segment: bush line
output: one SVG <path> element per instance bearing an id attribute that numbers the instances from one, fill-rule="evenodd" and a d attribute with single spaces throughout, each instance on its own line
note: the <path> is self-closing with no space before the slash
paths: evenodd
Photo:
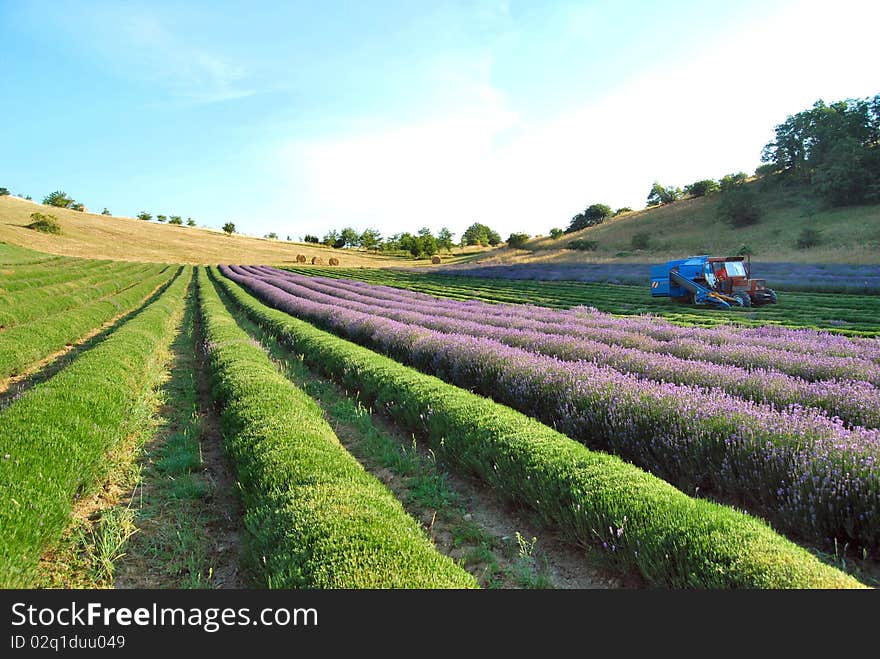
<path id="1" fill-rule="evenodd" d="M 336 378 L 412 430 L 426 433 L 436 448 L 461 469 L 475 474 L 509 497 L 533 509 L 543 521 L 577 543 L 588 543 L 605 551 L 621 570 L 639 573 L 652 585 L 680 588 L 859 588 L 862 584 L 774 532 L 765 522 L 720 504 L 689 497 L 667 483 L 611 455 L 593 451 L 525 415 L 424 374 L 262 304 L 229 279 L 212 273 L 235 302 L 253 319 L 298 353 L 311 365 Z"/>
<path id="2" fill-rule="evenodd" d="M 191 277 L 191 268 L 179 269 L 176 278 L 161 295 L 97 346 L 83 354 L 53 378 L 29 391 L 0 414 L 0 541 L 0 588 L 32 587 L 41 553 L 58 539 L 68 524 L 74 503 L 83 492 L 87 492 L 104 473 L 106 453 L 128 432 L 127 423 L 134 407 L 148 385 L 148 365 L 171 340 L 184 304 L 184 294 Z"/>
<path id="3" fill-rule="evenodd" d="M 236 467 L 244 505 L 250 563 L 269 588 L 476 588 L 476 579 L 438 552 L 420 527 L 388 489 L 360 465 L 340 443 L 316 402 L 286 379 L 230 315 L 203 269 L 196 275 L 214 397 L 222 406 L 221 423 L 227 448 Z"/>

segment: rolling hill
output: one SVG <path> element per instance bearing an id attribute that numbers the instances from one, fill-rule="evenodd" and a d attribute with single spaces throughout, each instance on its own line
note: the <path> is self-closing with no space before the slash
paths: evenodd
<path id="1" fill-rule="evenodd" d="M 480 258 L 481 263 L 550 262 L 640 262 L 678 258 L 693 254 L 737 254 L 746 246 L 755 261 L 880 264 L 880 204 L 823 210 L 804 187 L 769 185 L 756 181 L 747 184 L 756 194 L 763 216 L 756 225 L 735 229 L 717 217 L 716 211 L 723 192 L 706 197 L 684 199 L 666 205 L 623 214 L 598 225 L 554 239 L 547 237 L 531 239 L 522 250 L 503 249 Z M 798 249 L 796 240 L 806 228 L 820 231 L 820 245 L 808 249 Z M 593 240 L 599 244 L 594 252 L 565 249 L 568 242 L 575 239 Z M 640 233 L 648 234 L 648 249 L 633 249 L 633 236 Z"/>

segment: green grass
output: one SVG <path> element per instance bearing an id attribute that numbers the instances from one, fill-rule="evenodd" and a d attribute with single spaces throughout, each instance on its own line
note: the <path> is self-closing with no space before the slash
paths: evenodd
<path id="1" fill-rule="evenodd" d="M 362 280 L 370 283 L 408 289 L 450 299 L 477 299 L 494 303 L 527 303 L 553 308 L 568 308 L 580 305 L 593 306 L 601 311 L 621 315 L 655 314 L 675 323 L 708 327 L 731 323 L 746 326 L 778 325 L 797 328 L 808 328 L 853 336 L 880 337 L 880 296 L 840 294 L 790 292 L 780 293 L 780 304 L 745 310 L 719 311 L 687 307 L 665 298 L 652 298 L 647 287 L 583 282 L 542 282 L 395 271 L 375 269 L 306 268 L 286 267 L 285 269 L 305 275 Z"/>
<path id="2" fill-rule="evenodd" d="M 74 280 L 43 287 L 12 292 L 0 297 L 0 327 L 7 329 L 30 321 L 44 318 L 68 309 L 82 306 L 94 300 L 114 294 L 162 271 L 163 266 L 120 263 L 109 272 L 101 271 L 95 274 L 86 274 Z"/>
<path id="3" fill-rule="evenodd" d="M 0 266 L 15 265 L 23 265 L 45 263 L 58 260 L 62 257 L 47 254 L 19 246 L 0 241 Z"/>
<path id="4" fill-rule="evenodd" d="M 107 468 L 106 456 L 123 438 L 122 434 L 137 402 L 149 384 L 146 365 L 170 343 L 183 303 L 183 296 L 192 273 L 187 269 L 155 300 L 96 347 L 81 355 L 67 368 L 46 382 L 32 389 L 0 414 L 0 501 L 5 502 L 0 511 L 0 587 L 28 587 L 35 579 L 37 562 L 42 552 L 58 539 L 68 524 L 75 501 L 98 482 Z"/>
<path id="5" fill-rule="evenodd" d="M 203 271 L 199 271 L 198 280 L 210 369 L 213 377 L 215 398 L 222 407 L 221 421 L 228 449 L 238 473 L 248 534 L 247 550 L 254 569 L 269 588 L 465 588 L 477 586 L 474 578 L 436 550 L 417 522 L 406 513 L 398 500 L 345 450 L 324 418 L 320 407 L 306 394 L 292 385 L 274 366 L 264 351 L 236 324 Z"/>
<path id="6" fill-rule="evenodd" d="M 0 379 L 21 373 L 36 363 L 71 344 L 108 321 L 139 306 L 158 288 L 167 284 L 180 268 L 173 267 L 151 266 L 156 268 L 155 274 L 139 281 L 133 278 L 130 287 L 108 296 L 65 311 L 13 327 L 0 333 Z"/>
<path id="7" fill-rule="evenodd" d="M 774 532 L 765 522 L 728 507 L 689 497 L 665 482 L 611 455 L 595 452 L 525 415 L 429 376 L 265 306 L 234 283 L 213 272 L 221 286 L 251 318 L 276 336 L 309 364 L 360 393 L 361 399 L 384 411 L 404 427 L 429 437 L 435 450 L 464 473 L 476 475 L 505 496 L 533 510 L 542 523 L 554 528 L 573 542 L 598 548 L 622 571 L 641 575 L 650 584 L 669 587 L 736 588 L 819 588 L 860 587 L 858 581 L 823 563 L 808 552 Z"/>

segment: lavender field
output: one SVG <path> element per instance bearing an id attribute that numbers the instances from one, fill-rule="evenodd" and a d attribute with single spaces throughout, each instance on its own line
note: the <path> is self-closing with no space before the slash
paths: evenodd
<path id="1" fill-rule="evenodd" d="M 698 493 L 754 510 L 791 536 L 822 544 L 838 541 L 875 553 L 880 545 L 880 419 L 880 340 L 834 336 L 816 330 L 759 327 L 683 328 L 654 317 L 620 318 L 585 307 L 557 310 L 525 304 L 491 304 L 477 300 L 449 300 L 402 289 L 353 281 L 304 276 L 264 267 L 221 267 L 221 271 L 270 305 L 462 387 L 490 397 L 538 419 L 590 447 L 615 453 L 691 493 Z"/>
<path id="2" fill-rule="evenodd" d="M 880 265 L 778 263 L 777 262 L 753 262 L 752 267 L 753 277 L 766 279 L 770 287 L 783 291 L 841 292 L 859 294 L 880 294 Z M 650 263 L 599 263 L 565 264 L 534 263 L 530 264 L 476 266 L 468 264 L 444 266 L 444 272 L 464 276 L 521 280 L 599 282 L 619 284 L 644 285 L 650 280 Z"/>

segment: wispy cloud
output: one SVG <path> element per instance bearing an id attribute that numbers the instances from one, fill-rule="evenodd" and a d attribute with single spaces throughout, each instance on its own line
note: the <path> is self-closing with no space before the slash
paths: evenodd
<path id="1" fill-rule="evenodd" d="M 67 36 L 78 40 L 81 48 L 92 51 L 104 60 L 106 66 L 117 70 L 123 75 L 157 85 L 174 100 L 184 103 L 213 103 L 250 96 L 259 93 L 246 66 L 222 53 L 222 46 L 195 45 L 183 26 L 175 21 L 173 16 L 163 15 L 152 8 L 112 3 L 92 5 L 86 10 L 78 10 L 72 21 L 69 15 L 56 17 L 75 29 L 67 29 Z"/>

